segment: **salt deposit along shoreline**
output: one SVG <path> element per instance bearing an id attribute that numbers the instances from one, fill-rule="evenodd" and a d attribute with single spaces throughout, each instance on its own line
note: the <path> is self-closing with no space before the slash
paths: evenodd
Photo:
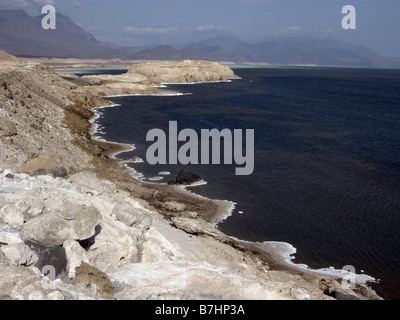
<path id="1" fill-rule="evenodd" d="M 262 247 L 268 252 L 274 252 L 275 256 L 286 262 L 289 265 L 299 270 L 309 271 L 324 276 L 331 276 L 340 279 L 349 278 L 350 273 L 330 267 L 319 269 L 312 269 L 308 266 L 304 264 L 298 264 L 293 262 L 296 251 L 298 250 L 288 243 L 271 241 L 260 243 L 255 243 L 235 238 L 228 235 L 228 237 L 240 243 L 251 246 L 255 245 L 258 247 Z M 237 204 L 233 202 L 226 200 L 230 204 L 230 208 L 225 212 L 220 212 L 214 219 L 214 226 L 218 229 L 218 224 L 224 221 L 232 215 Z M 365 286 L 371 282 L 376 283 L 378 280 L 365 274 L 356 274 L 353 279 L 356 284 Z M 133 168 L 129 168 L 132 172 L 132 177 L 142 182 L 144 182 L 142 178 L 144 177 L 142 173 L 137 171 Z M 115 159 L 118 154 L 135 150 L 133 149 L 129 149 L 123 144 L 119 144 L 121 147 L 121 151 L 112 155 Z M 180 96 L 180 93 L 174 93 L 168 94 L 164 93 L 165 94 L 151 94 L 147 96 Z M 187 189 L 196 185 L 190 185 L 181 187 L 191 192 Z M 146 182 L 157 184 L 156 180 L 147 179 L 152 182 Z M 116 97 L 120 97 L 118 96 L 102 97 L 105 99 Z M 121 106 L 118 104 L 113 104 L 107 107 Z M 93 122 L 99 118 L 97 113 L 93 120 Z M 102 140 L 106 142 L 118 144 L 118 143 L 112 141 Z M 137 94 L 132 95 L 119 95 L 122 96 L 137 96 Z M 168 85 L 172 83 L 165 83 L 162 85 Z M 199 83 L 190 83 L 192 85 Z M 98 133 L 95 130 L 93 134 Z M 167 88 L 167 86 L 163 86 L 163 88 Z M 146 94 L 139 94 L 142 96 Z"/>
<path id="2" fill-rule="evenodd" d="M 230 207 L 226 202 L 201 198 L 178 187 L 143 183 L 133 179 L 123 164 L 111 155 L 121 151 L 120 145 L 92 139 L 94 108 L 110 103 L 98 97 L 115 94 L 154 93 L 156 89 L 150 86 L 161 82 L 147 75 L 132 73 L 130 77 L 107 79 L 83 79 L 71 74 L 53 70 L 30 61 L 14 59 L 3 53 L 0 66 L 0 298 L 19 300 L 73 300 L 84 299 L 153 300 L 168 299 L 205 300 L 327 300 L 347 298 L 370 300 L 379 298 L 372 290 L 363 286 L 347 289 L 335 278 L 291 267 L 275 253 L 261 245 L 243 243 L 230 238 L 214 227 L 216 213 L 226 212 Z M 151 65 L 151 74 L 169 73 L 168 78 L 185 79 L 214 80 L 222 74 L 232 78 L 232 72 L 210 63 L 185 61 L 174 64 Z M 49 267 L 56 269 L 53 277 L 45 277 L 43 273 Z"/>

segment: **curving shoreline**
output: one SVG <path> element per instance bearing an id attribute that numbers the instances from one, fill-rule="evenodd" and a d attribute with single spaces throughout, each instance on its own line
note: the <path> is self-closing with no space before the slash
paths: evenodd
<path id="1" fill-rule="evenodd" d="M 174 196 L 171 192 L 167 194 L 174 199 L 173 201 L 181 202 L 185 203 L 187 201 L 193 201 L 193 199 L 197 199 L 197 201 L 206 202 L 207 206 L 198 213 L 204 219 L 209 222 L 216 223 L 223 217 L 231 213 L 233 204 L 229 201 L 225 200 L 214 200 L 206 198 L 191 192 L 186 189 L 179 186 L 169 186 L 165 184 L 146 182 L 140 180 L 141 173 L 132 168 L 127 169 L 124 165 L 124 171 L 127 171 L 132 178 L 139 183 L 149 188 L 168 191 L 173 190 Z M 102 139 L 97 138 L 94 134 L 96 133 L 96 126 L 93 122 L 97 119 L 96 110 L 98 108 L 111 107 L 116 105 L 110 101 L 111 105 L 101 106 L 94 108 L 94 116 L 89 120 L 92 125 L 90 131 L 89 131 L 96 142 L 103 144 L 103 148 L 105 148 L 104 153 L 107 157 L 118 162 L 122 162 L 115 157 L 119 154 L 135 150 L 134 146 L 129 144 L 123 144 Z M 110 97 L 102 97 L 104 99 Z M 161 92 L 159 95 L 163 95 Z M 199 208 L 197 208 L 198 212 Z"/>
<path id="2" fill-rule="evenodd" d="M 251 242 L 235 238 L 228 235 L 228 238 L 249 248 L 256 248 L 262 252 L 264 252 L 271 257 L 280 263 L 284 262 L 289 266 L 296 269 L 321 275 L 322 276 L 331 276 L 340 279 L 349 275 L 340 270 L 334 269 L 333 267 L 329 267 L 320 269 L 310 269 L 307 265 L 294 263 L 294 254 L 298 251 L 291 244 L 282 242 L 267 241 L 262 243 Z M 223 212 L 217 212 L 210 222 L 218 229 L 218 224 L 222 222 L 231 216 L 236 206 L 236 203 L 228 200 L 212 200 L 213 201 L 225 201 L 231 206 Z M 365 286 L 369 283 L 377 283 L 376 279 L 370 276 L 363 274 L 361 274 L 356 276 L 356 281 L 358 285 Z M 143 183 L 158 185 L 165 185 L 164 183 L 150 182 L 145 182 L 139 178 L 143 175 L 132 168 L 132 177 Z M 114 154 L 114 158 L 118 154 L 134 150 L 134 149 L 127 150 L 126 146 L 130 145 L 119 144 L 121 147 L 121 151 Z M 162 93 L 160 94 L 149 94 L 149 96 L 179 96 L 181 93 L 171 94 Z M 138 94 L 133 94 L 131 95 L 119 95 L 120 96 L 135 96 Z M 197 195 L 200 198 L 211 200 L 203 196 Z M 181 187 L 185 190 L 191 193 L 193 193 L 185 187 Z M 163 83 L 163 85 L 175 84 L 177 83 Z M 114 104 L 108 107 L 119 106 L 118 104 Z M 107 96 L 105 99 L 115 97 L 113 96 Z M 208 83 L 219 82 L 221 81 L 211 81 Z M 191 85 L 198 84 L 196 83 L 186 83 Z M 111 143 L 116 143 L 111 141 L 105 141 Z M 197 82 L 201 84 L 205 82 Z"/>
<path id="3" fill-rule="evenodd" d="M 12 267 L 10 249 L 28 251 L 23 241 L 25 225 L 34 224 L 24 220 L 11 229 L 11 221 L 7 211 L 1 214 L 8 222 L 0 224 L 0 242 L 5 243 L 1 237 L 18 240 L 15 244 L 0 245 L 0 294 L 22 299 L 37 297 L 43 298 L 76 299 L 80 297 L 97 299 L 105 297 L 97 292 L 89 292 L 78 284 L 87 281 L 88 274 L 71 266 L 87 263 L 108 276 L 114 289 L 112 298 L 121 299 L 227 299 L 310 299 L 317 300 L 332 299 L 334 292 L 343 291 L 339 280 L 292 267 L 279 256 L 276 251 L 263 245 L 241 242 L 228 237 L 213 227 L 223 213 L 229 212 L 232 204 L 222 201 L 206 199 L 178 187 L 143 183 L 133 178 L 125 166 L 113 156 L 133 146 L 124 146 L 92 138 L 95 107 L 109 103 L 100 98 L 105 91 L 117 93 L 153 93 L 160 89 L 151 88 L 155 81 L 138 76 L 132 83 L 126 82 L 113 87 L 98 82 L 94 83 L 37 65 L 27 69 L 25 60 L 14 64 L 5 66 L 5 79 L 1 88 L 0 99 L 5 111 L 8 128 L 1 138 L 0 178 L 3 186 L 0 201 L 2 206 L 18 196 L 32 208 L 39 208 L 31 220 L 57 216 L 55 209 L 61 201 L 67 201 L 68 207 L 75 208 L 72 203 L 95 206 L 101 218 L 83 252 L 74 235 L 62 244 L 70 255 L 73 247 L 81 256 L 68 265 L 70 273 L 78 272 L 74 281 L 60 277 L 57 281 L 58 289 L 51 292 L 42 288 L 40 270 L 17 261 Z M 38 166 L 43 164 L 62 165 L 68 173 L 67 177 L 51 177 L 50 172 Z M 360 299 L 376 299 L 375 294 L 362 286 L 344 293 Z M 20 171 L 27 163 L 46 175 L 34 176 Z M 8 279 L 21 274 L 19 284 L 11 284 Z M 29 293 L 21 288 L 28 282 L 32 285 Z M 110 299 L 110 289 L 108 283 L 104 290 Z M 41 239 L 34 229 L 30 237 Z M 55 161 L 37 162 L 45 157 Z M 37 197 L 38 204 L 34 204 L 32 196 Z M 132 225 L 133 218 L 141 222 Z M 87 240 L 86 230 L 81 240 Z M 47 198 L 50 193 L 56 201 Z"/>
<path id="4" fill-rule="evenodd" d="M 245 241 L 228 236 L 229 240 L 233 242 L 233 246 L 243 250 L 249 250 L 255 252 L 260 255 L 271 265 L 278 269 L 284 268 L 291 272 L 302 274 L 304 272 L 322 276 L 334 277 L 339 279 L 345 276 L 341 271 L 330 268 L 321 269 L 317 270 L 311 269 L 308 266 L 295 264 L 292 260 L 294 259 L 293 254 L 297 251 L 290 244 L 273 242 L 255 243 Z M 204 215 L 200 214 L 202 218 L 211 223 L 217 228 L 217 225 L 232 214 L 236 204 L 234 202 L 223 200 L 213 200 L 196 194 L 184 188 L 180 190 L 174 190 L 179 193 L 183 192 L 181 195 L 185 198 L 186 196 L 191 198 L 194 195 L 199 201 L 204 200 L 213 202 L 218 205 L 213 214 Z M 104 99 L 121 96 L 149 95 L 160 96 L 177 96 L 183 93 L 173 93 L 163 90 L 159 93 L 141 93 L 109 95 L 100 98 Z M 186 80 L 182 82 L 178 81 L 174 82 L 161 82 L 161 85 L 157 81 L 160 79 L 153 79 L 154 83 L 153 88 L 165 88 L 165 85 L 172 84 L 189 84 L 221 82 L 231 81 L 230 79 L 226 80 L 214 81 L 185 82 Z M 375 282 L 375 279 L 366 275 L 357 275 L 357 284 L 361 286 L 366 286 L 368 282 Z M 120 146 L 121 150 L 114 150 L 111 155 L 114 159 L 117 154 L 128 151 L 129 145 L 125 145 L 107 141 L 109 144 Z M 137 177 L 132 177 L 142 183 L 150 185 L 156 189 L 160 186 L 166 186 L 163 184 L 140 181 Z M 135 174 L 140 174 L 133 169 Z M 239 77 L 233 77 L 234 80 Z M 94 78 L 97 76 L 91 76 Z"/>

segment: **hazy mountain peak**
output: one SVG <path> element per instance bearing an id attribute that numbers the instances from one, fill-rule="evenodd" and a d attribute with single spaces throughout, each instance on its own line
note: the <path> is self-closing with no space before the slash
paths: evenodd
<path id="1" fill-rule="evenodd" d="M 276 37 L 267 41 L 251 44 L 231 35 L 220 35 L 204 40 L 191 43 L 178 49 L 170 44 L 159 45 L 134 53 L 116 46 L 98 41 L 94 36 L 80 27 L 66 15 L 57 12 L 57 30 L 43 30 L 41 23 L 43 15 L 35 17 L 29 16 L 24 10 L 0 10 L 0 49 L 17 56 L 95 58 L 110 58 L 150 60 L 179 60 L 188 59 L 220 61 L 263 63 L 283 65 L 298 65 L 305 64 L 312 65 L 374 67 L 400 67 L 400 60 L 384 58 L 366 47 L 353 45 L 342 41 L 327 38 L 323 39 L 304 36 L 296 36 Z"/>
<path id="2" fill-rule="evenodd" d="M 0 10 L 0 49 L 17 56 L 56 57 L 99 58 L 108 55 L 109 59 L 113 57 L 107 52 L 110 50 L 116 50 L 109 46 L 100 42 L 92 35 L 77 25 L 67 16 L 57 12 L 57 26 L 56 30 L 43 30 L 41 22 L 44 15 L 40 15 L 35 17 L 29 15 L 23 10 Z M 127 52 L 122 50 L 119 54 L 126 53 Z M 118 51 L 113 53 L 118 55 Z"/>

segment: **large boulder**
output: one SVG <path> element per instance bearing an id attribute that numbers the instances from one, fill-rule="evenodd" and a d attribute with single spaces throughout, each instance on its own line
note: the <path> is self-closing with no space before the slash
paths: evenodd
<path id="1" fill-rule="evenodd" d="M 89 207 L 78 205 L 70 205 L 63 211 L 46 213 L 29 221 L 23 226 L 22 230 L 24 238 L 30 240 L 46 245 L 62 245 L 65 241 L 70 239 L 75 240 L 84 240 L 92 237 L 95 233 L 95 227 L 99 224 L 102 219 L 101 214 L 93 207 Z"/>
<path id="2" fill-rule="evenodd" d="M 63 247 L 66 253 L 67 260 L 68 264 L 67 263 L 68 273 L 68 277 L 72 279 L 75 278 L 76 274 L 76 268 L 81 266 L 82 262 L 89 263 L 89 260 L 87 256 L 86 251 L 77 241 L 73 240 L 68 240 L 64 242 Z"/>
<path id="3" fill-rule="evenodd" d="M 139 248 L 141 243 L 142 231 L 135 228 L 128 227 L 123 223 L 107 217 L 98 226 L 96 235 L 81 244 L 87 249 L 87 256 L 94 266 L 101 271 L 108 274 L 116 271 L 127 263 L 137 263 L 140 258 L 140 252 Z"/>
<path id="4" fill-rule="evenodd" d="M 196 174 L 193 173 L 186 170 L 181 170 L 176 178 L 176 180 L 174 181 L 169 182 L 170 185 L 176 184 L 179 185 L 191 185 L 195 183 L 200 182 L 202 181 L 201 177 Z"/>
<path id="5" fill-rule="evenodd" d="M 69 174 L 67 169 L 63 165 L 61 158 L 58 156 L 40 156 L 26 162 L 19 168 L 18 173 L 25 173 L 33 176 L 44 175 L 50 175 L 56 178 L 67 178 Z"/>
<path id="6" fill-rule="evenodd" d="M 0 218 L 2 219 L 10 225 L 13 226 L 22 226 L 24 223 L 24 212 L 14 204 L 9 204 L 1 208 L 0 213 Z"/>
<path id="7" fill-rule="evenodd" d="M 13 244 L 2 247 L 0 249 L 10 261 L 12 265 L 18 266 L 19 265 L 29 266 L 37 262 L 38 261 L 38 257 L 28 246 L 21 242 L 22 243 Z"/>
<path id="8" fill-rule="evenodd" d="M 43 274 L 48 276 L 52 280 L 66 273 L 68 260 L 67 262 L 66 250 L 62 247 L 58 245 L 49 245 L 51 246 L 44 245 L 31 241 L 26 241 L 26 245 L 32 250 L 38 258 L 34 266 L 39 269 Z"/>
<path id="9" fill-rule="evenodd" d="M 20 229 L 16 227 L 13 227 L 8 224 L 4 220 L 0 219 L 0 246 L 3 245 L 17 244 L 22 242 L 22 239 L 20 233 Z"/>
<path id="10" fill-rule="evenodd" d="M 129 204 L 117 204 L 114 208 L 112 214 L 115 215 L 116 219 L 124 224 L 129 227 L 133 227 L 144 230 L 148 228 L 152 224 L 152 219 L 148 212 L 144 211 L 144 210 L 139 208 L 135 208 Z"/>
<path id="11" fill-rule="evenodd" d="M 225 234 L 218 230 L 211 224 L 201 219 L 196 219 L 184 217 L 175 217 L 171 220 L 177 228 L 184 231 L 189 234 L 200 236 L 210 237 L 215 239 L 221 241 L 227 240 L 227 236 Z"/>

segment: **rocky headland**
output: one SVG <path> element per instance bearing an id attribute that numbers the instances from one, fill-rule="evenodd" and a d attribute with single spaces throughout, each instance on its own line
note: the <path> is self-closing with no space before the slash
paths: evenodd
<path id="1" fill-rule="evenodd" d="M 166 83 L 177 83 L 182 84 L 227 81 L 238 78 L 229 67 L 213 62 L 185 60 L 178 62 L 147 62 L 135 64 L 131 66 L 126 74 L 120 75 L 101 75 L 87 76 L 81 77 L 92 85 L 88 90 L 94 95 L 101 96 L 150 94 L 154 95 L 169 94 L 174 94 L 174 92 L 162 90 L 157 88 Z"/>
<path id="2" fill-rule="evenodd" d="M 366 286 L 360 285 L 352 289 L 344 289 L 340 280 L 293 267 L 282 260 L 278 251 L 268 245 L 247 243 L 233 240 L 213 226 L 232 206 L 230 202 L 205 199 L 173 185 L 145 184 L 133 178 L 128 170 L 112 156 L 130 147 L 97 140 L 92 137 L 92 123 L 96 107 L 112 104 L 100 97 L 123 94 L 166 94 L 156 86 L 165 82 L 183 83 L 217 81 L 227 81 L 236 77 L 229 68 L 202 61 L 185 61 L 177 63 L 157 63 L 133 65 L 127 74 L 120 76 L 106 76 L 78 77 L 31 61 L 17 59 L 4 53 L 0 53 L 0 299 L 26 300 L 131 299 L 206 299 L 273 300 L 378 299 L 375 293 Z"/>

